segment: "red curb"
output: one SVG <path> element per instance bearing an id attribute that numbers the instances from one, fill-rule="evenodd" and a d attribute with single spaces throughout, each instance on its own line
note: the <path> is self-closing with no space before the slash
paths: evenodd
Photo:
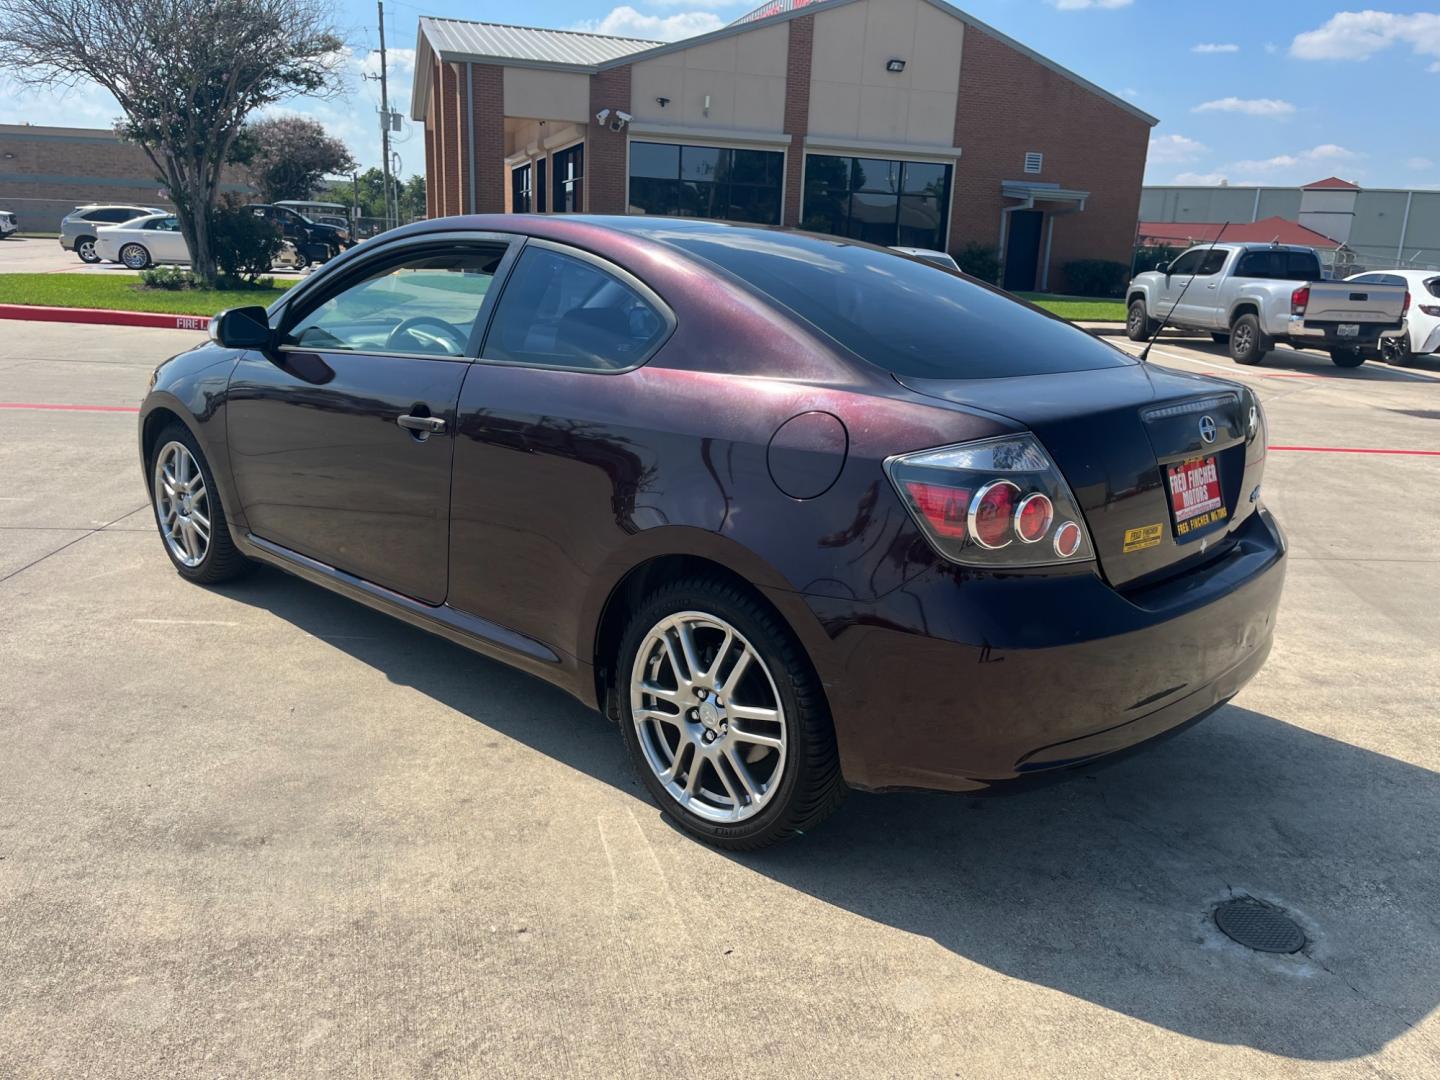
<path id="1" fill-rule="evenodd" d="M 78 308 L 0 304 L 0 319 L 159 328 L 199 331 L 208 329 L 210 317 L 204 316 Z"/>

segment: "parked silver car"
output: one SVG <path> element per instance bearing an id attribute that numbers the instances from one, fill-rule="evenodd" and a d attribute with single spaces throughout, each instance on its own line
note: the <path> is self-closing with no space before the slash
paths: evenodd
<path id="1" fill-rule="evenodd" d="M 5 210 L 0 210 L 0 239 L 4 239 L 19 229 L 18 220 L 13 212 Z"/>
<path id="2" fill-rule="evenodd" d="M 90 204 L 77 207 L 62 219 L 59 238 L 62 249 L 75 251 L 82 262 L 94 264 L 102 260 L 95 247 L 97 231 L 101 227 L 117 225 L 137 218 L 167 212 L 157 208 L 123 204 Z"/>

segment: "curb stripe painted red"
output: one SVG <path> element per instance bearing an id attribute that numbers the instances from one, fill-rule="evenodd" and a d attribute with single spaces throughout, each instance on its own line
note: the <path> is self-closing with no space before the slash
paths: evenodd
<path id="1" fill-rule="evenodd" d="M 26 403 L 0 402 L 0 409 L 36 411 L 65 411 L 115 413 L 136 413 L 140 411 L 138 407 L 125 406 L 72 404 Z"/>
<path id="2" fill-rule="evenodd" d="M 0 319 L 141 327 L 202 331 L 207 329 L 210 321 L 208 316 L 183 315 L 147 312 L 116 311 L 112 310 L 6 304 L 0 304 Z"/>

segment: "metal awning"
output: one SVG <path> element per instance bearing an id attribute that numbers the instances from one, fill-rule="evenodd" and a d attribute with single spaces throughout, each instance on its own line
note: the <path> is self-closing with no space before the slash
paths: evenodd
<path id="1" fill-rule="evenodd" d="M 1083 210 L 1086 201 L 1091 193 L 1087 191 L 1062 188 L 1058 185 L 1038 182 L 1004 180 L 1002 184 L 1002 193 L 1005 197 L 1025 200 L 1028 206 L 1038 202 L 1064 202 L 1076 204 L 1072 209 Z"/>

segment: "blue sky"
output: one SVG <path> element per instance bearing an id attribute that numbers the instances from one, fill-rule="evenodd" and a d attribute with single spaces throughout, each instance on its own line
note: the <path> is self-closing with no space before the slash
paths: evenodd
<path id="1" fill-rule="evenodd" d="M 960 7 L 1161 119 L 1152 141 L 1147 182 L 1299 184 L 1334 174 L 1374 187 L 1440 187 L 1440 127 L 1416 118 L 1433 115 L 1440 96 L 1440 14 L 1432 1 L 1338 3 L 1316 0 L 961 0 Z M 422 14 L 587 30 L 672 40 L 716 28 L 755 6 L 759 0 L 633 0 L 628 4 L 590 0 L 555 0 L 523 6 L 491 0 L 388 0 L 386 8 L 392 99 L 402 110 L 408 103 L 416 20 Z M 346 142 L 365 165 L 379 163 L 378 88 L 359 74 L 375 70 L 376 30 L 374 0 L 337 0 L 337 20 L 350 46 L 348 96 L 334 101 L 291 100 L 278 110 L 312 114 Z M 98 88 L 80 88 L 64 96 L 31 94 L 0 82 L 0 115 L 5 121 L 104 126 L 117 114 L 114 102 Z M 396 143 L 406 173 L 423 170 L 420 132 L 410 122 Z"/>

